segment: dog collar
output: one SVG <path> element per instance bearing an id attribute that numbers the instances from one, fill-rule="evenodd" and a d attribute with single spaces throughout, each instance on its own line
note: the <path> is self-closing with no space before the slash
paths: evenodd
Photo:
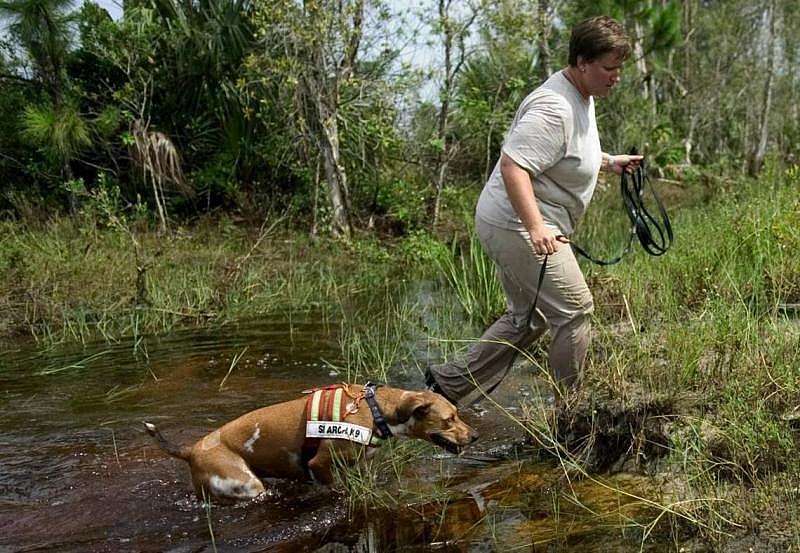
<path id="1" fill-rule="evenodd" d="M 364 388 L 365 398 L 373 417 L 375 425 L 379 434 L 381 439 L 388 439 L 393 435 L 377 403 L 375 396 L 376 391 L 379 386 L 368 381 Z"/>

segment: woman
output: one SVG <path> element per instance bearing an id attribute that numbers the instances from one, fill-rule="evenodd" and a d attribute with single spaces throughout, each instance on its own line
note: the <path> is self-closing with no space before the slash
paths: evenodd
<path id="1" fill-rule="evenodd" d="M 591 199 L 600 169 L 620 174 L 638 166 L 642 156 L 606 154 L 601 149 L 595 119 L 594 98 L 607 96 L 620 79 L 620 68 L 631 52 L 630 40 L 618 22 L 606 16 L 585 19 L 572 30 L 568 67 L 554 74 L 522 102 L 511 124 L 498 161 L 480 196 L 476 210 L 476 229 L 483 248 L 493 260 L 507 299 L 507 310 L 468 351 L 464 358 L 429 368 L 427 385 L 457 404 L 492 391 L 505 376 L 518 348 L 526 348 L 549 327 L 551 334 L 549 364 L 557 385 L 567 388 L 577 385 L 590 341 L 590 318 L 594 301 L 571 248 L 566 244 Z M 545 270 L 540 288 L 539 275 L 544 264 Z M 536 310 L 530 310 L 536 298 Z"/>

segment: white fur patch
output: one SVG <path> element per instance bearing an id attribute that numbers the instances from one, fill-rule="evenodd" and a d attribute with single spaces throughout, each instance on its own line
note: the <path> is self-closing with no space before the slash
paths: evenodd
<path id="1" fill-rule="evenodd" d="M 244 444 L 244 449 L 252 454 L 254 450 L 253 446 L 260 436 L 260 428 L 257 424 L 255 430 L 253 434 Z"/>
<path id="2" fill-rule="evenodd" d="M 395 425 L 388 425 L 393 435 L 402 436 L 406 435 L 409 428 L 409 422 Z M 413 421 L 413 416 L 412 419 Z"/>
<path id="3" fill-rule="evenodd" d="M 209 479 L 209 484 L 212 489 L 214 494 L 219 496 L 243 499 L 249 499 L 257 497 L 261 492 L 260 487 L 256 484 L 257 480 L 251 479 L 245 482 L 236 478 L 223 478 L 213 474 Z"/>

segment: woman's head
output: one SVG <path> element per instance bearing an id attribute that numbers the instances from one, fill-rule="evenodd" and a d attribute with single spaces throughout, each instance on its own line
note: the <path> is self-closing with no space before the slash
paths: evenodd
<path id="1" fill-rule="evenodd" d="M 569 65 L 576 67 L 579 61 L 579 57 L 585 62 L 590 63 L 608 54 L 612 54 L 621 62 L 627 59 L 631 53 L 631 43 L 628 35 L 617 21 L 607 16 L 597 16 L 580 21 L 573 29 L 569 45 Z"/>

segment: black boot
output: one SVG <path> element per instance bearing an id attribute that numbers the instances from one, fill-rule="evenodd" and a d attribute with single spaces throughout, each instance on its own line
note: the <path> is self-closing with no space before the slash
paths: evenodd
<path id="1" fill-rule="evenodd" d="M 454 405 L 458 404 L 448 396 L 442 389 L 429 369 L 425 370 L 425 384 L 427 390 L 438 394 Z"/>

